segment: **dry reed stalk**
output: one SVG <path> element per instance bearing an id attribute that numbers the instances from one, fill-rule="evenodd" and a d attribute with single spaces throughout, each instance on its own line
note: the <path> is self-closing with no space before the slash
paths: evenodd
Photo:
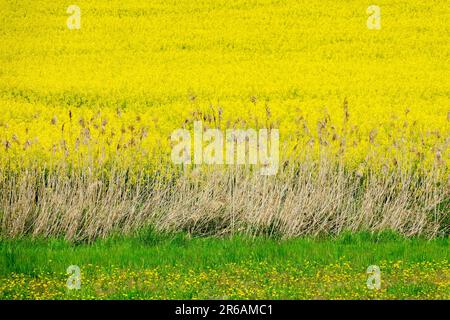
<path id="1" fill-rule="evenodd" d="M 448 232 L 449 190 L 438 178 L 439 172 L 432 170 L 426 174 L 398 169 L 386 173 L 370 172 L 362 176 L 346 169 L 335 161 L 322 160 L 318 161 L 286 162 L 276 176 L 262 176 L 249 168 L 244 167 L 194 168 L 187 169 L 176 177 L 166 174 L 151 176 L 138 172 L 134 179 L 130 179 L 127 172 L 113 167 L 105 177 L 85 168 L 69 172 L 64 166 L 50 169 L 34 168 L 11 171 L 0 169 L 0 207 L 1 235 L 5 237 L 36 236 L 63 236 L 70 240 L 91 240 L 109 235 L 114 232 L 129 234 L 140 228 L 150 225 L 160 231 L 184 231 L 199 235 L 220 235 L 238 233 L 253 236 L 261 234 L 286 238 L 305 235 L 338 234 L 344 231 L 370 231 L 393 230 L 407 236 L 423 235 L 430 238 Z"/>

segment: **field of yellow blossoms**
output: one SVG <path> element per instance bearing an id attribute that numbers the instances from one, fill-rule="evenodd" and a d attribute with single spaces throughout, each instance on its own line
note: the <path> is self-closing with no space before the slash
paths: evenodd
<path id="1" fill-rule="evenodd" d="M 449 299 L 448 233 L 450 225 L 450 5 L 440 0 L 346 0 L 200 0 L 104 1 L 0 0 L 0 299 L 445 299 Z M 180 129 L 193 130 L 195 121 L 202 121 L 203 128 L 279 130 L 280 167 L 275 176 L 253 175 L 253 167 L 235 167 L 181 166 L 171 161 L 173 131 Z M 111 236 L 129 236 L 147 228 L 156 234 L 183 234 L 194 242 L 161 246 L 151 237 L 136 246 L 133 239 L 110 246 Z M 377 242 L 348 241 L 345 246 L 335 242 L 334 236 L 364 232 L 371 235 L 386 231 L 401 235 L 384 247 Z M 68 290 L 66 268 L 75 264 L 82 269 L 82 290 Z M 382 269 L 382 285 L 376 290 L 368 289 L 366 269 L 374 263 Z M 233 245 L 224 251 L 227 235 L 269 240 L 256 251 L 254 243 Z M 320 252 L 319 244 L 301 240 L 297 246 L 278 240 L 327 237 Z"/>
<path id="2" fill-rule="evenodd" d="M 381 10 L 381 30 L 371 30 L 366 26 L 368 2 L 355 0 L 344 3 L 328 0 L 317 2 L 298 0 L 277 1 L 273 0 L 150 1 L 73 1 L 80 9 L 80 29 L 70 30 L 67 25 L 69 3 L 50 1 L 17 1 L 2 0 L 0 18 L 0 165 L 7 168 L 60 161 L 75 164 L 88 162 L 92 166 L 118 162 L 122 168 L 151 167 L 156 163 L 168 160 L 171 146 L 170 135 L 176 128 L 189 127 L 194 120 L 203 120 L 209 127 L 230 128 L 279 128 L 283 155 L 324 148 L 343 157 L 348 165 L 363 170 L 372 166 L 391 166 L 401 161 L 411 166 L 444 166 L 447 174 L 450 161 L 450 89 L 449 80 L 450 7 L 442 1 L 376 1 Z"/>

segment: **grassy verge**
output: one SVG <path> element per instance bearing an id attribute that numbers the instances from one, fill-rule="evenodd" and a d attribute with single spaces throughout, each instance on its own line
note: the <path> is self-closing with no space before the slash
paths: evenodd
<path id="1" fill-rule="evenodd" d="M 190 238 L 185 235 L 156 235 L 148 230 L 133 237 L 112 237 L 89 244 L 72 244 L 59 239 L 43 240 L 36 239 L 6 240 L 0 241 L 0 299 L 193 299 L 375 299 L 450 299 L 450 285 L 449 238 L 440 238 L 429 241 L 417 238 L 406 239 L 391 233 L 372 234 L 364 233 L 342 235 L 337 238 L 318 239 L 304 238 L 281 241 L 263 238 L 252 240 L 240 237 L 224 238 Z M 71 265 L 79 266 L 81 273 L 81 289 L 69 291 L 66 286 L 68 276 L 65 271 Z M 367 268 L 371 265 L 377 265 L 381 271 L 381 287 L 378 291 L 367 288 Z"/>

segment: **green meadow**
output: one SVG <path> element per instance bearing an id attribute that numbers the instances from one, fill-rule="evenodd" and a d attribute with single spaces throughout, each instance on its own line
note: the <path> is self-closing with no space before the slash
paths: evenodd
<path id="1" fill-rule="evenodd" d="M 449 238 L 439 238 L 431 240 L 416 238 L 409 239 L 389 232 L 374 234 L 368 233 L 344 234 L 334 238 L 302 238 L 283 240 L 262 237 L 254 239 L 237 236 L 223 238 L 203 237 L 193 238 L 184 233 L 160 235 L 148 230 L 131 237 L 114 236 L 88 243 L 72 243 L 59 239 L 3 239 L 0 243 L 0 299 L 7 299 L 450 299 L 450 289 Z M 376 274 L 367 270 L 369 266 L 379 267 L 379 288 L 374 287 Z M 77 266 L 81 274 L 71 273 L 66 273 L 69 266 Z"/>

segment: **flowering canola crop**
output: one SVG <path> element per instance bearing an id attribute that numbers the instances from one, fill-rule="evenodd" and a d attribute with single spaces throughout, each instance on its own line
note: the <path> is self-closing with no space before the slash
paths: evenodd
<path id="1" fill-rule="evenodd" d="M 67 26 L 67 5 L 48 0 L 19 2 L 3 0 L 0 18 L 0 166 L 19 166 L 63 160 L 74 164 L 88 161 L 96 165 L 116 163 L 125 168 L 148 167 L 170 157 L 170 132 L 182 127 L 190 128 L 194 120 L 202 120 L 208 127 L 235 128 L 279 128 L 284 154 L 306 150 L 316 153 L 323 149 L 342 155 L 349 166 L 395 164 L 401 157 L 409 159 L 408 163 L 426 167 L 442 165 L 447 175 L 450 156 L 450 84 L 449 79 L 450 7 L 441 1 L 376 1 L 381 10 L 381 30 L 372 30 L 367 27 L 367 2 L 354 0 L 348 2 L 291 0 L 133 1 L 75 1 L 81 12 L 80 29 L 70 30 Z"/>

